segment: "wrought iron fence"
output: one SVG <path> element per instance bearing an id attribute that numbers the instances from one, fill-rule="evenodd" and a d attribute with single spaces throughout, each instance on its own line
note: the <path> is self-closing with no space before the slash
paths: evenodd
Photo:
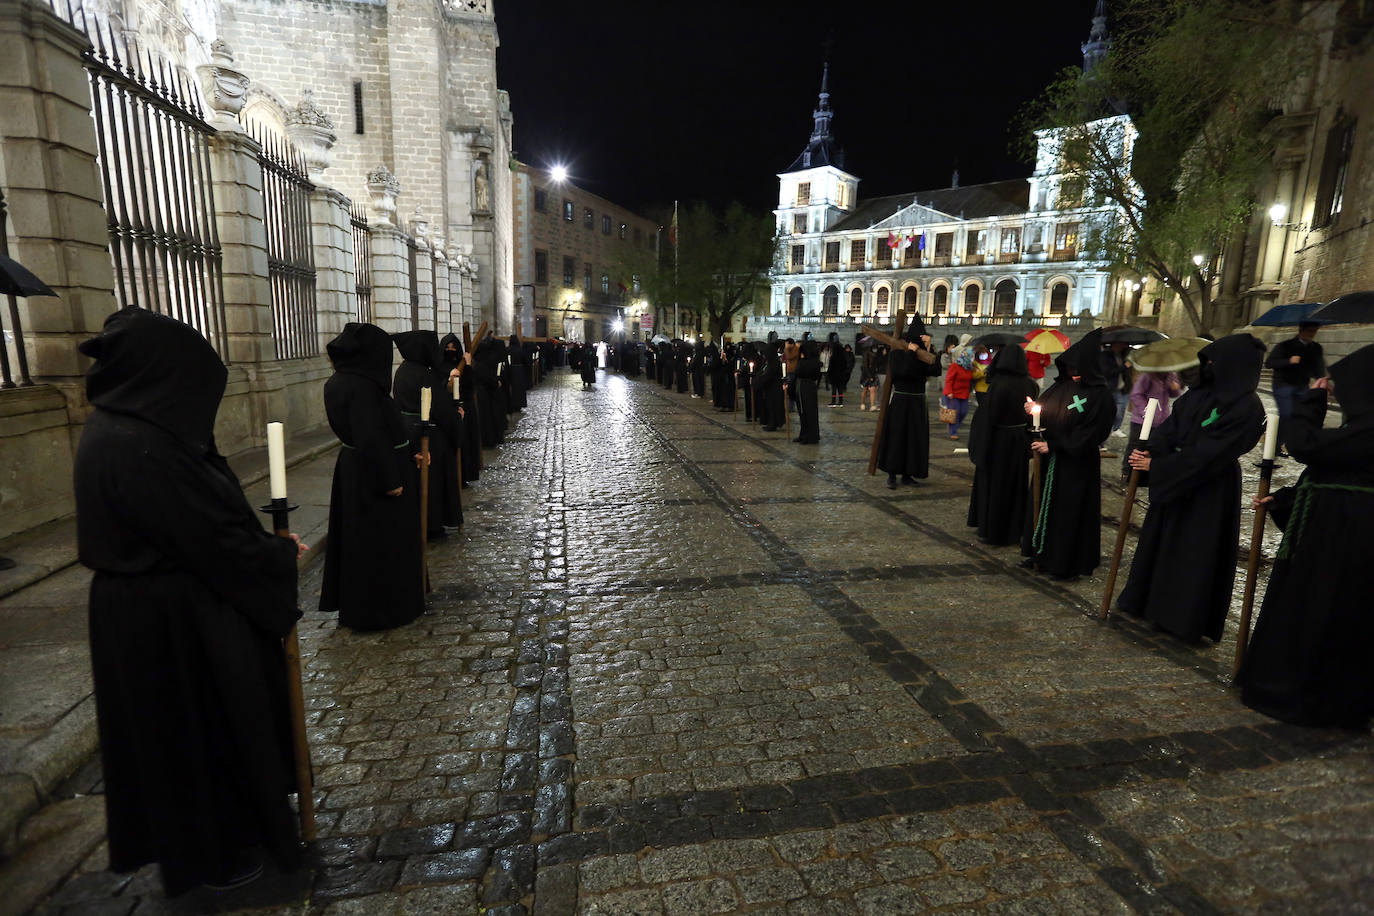
<path id="1" fill-rule="evenodd" d="M 355 206 L 350 213 L 353 238 L 353 245 L 355 276 L 355 290 L 357 298 L 357 321 L 365 323 L 373 323 L 375 316 L 371 275 L 371 231 L 365 215 Z"/>
<path id="2" fill-rule="evenodd" d="M 417 331 L 420 327 L 420 318 L 419 303 L 420 299 L 418 287 L 418 247 L 413 239 L 407 237 L 408 263 L 409 300 L 411 323 L 411 329 Z"/>
<path id="3" fill-rule="evenodd" d="M 286 141 L 266 130 L 255 130 L 260 147 L 258 158 L 263 174 L 263 192 L 269 275 L 276 355 L 279 360 L 319 355 L 319 340 L 317 330 L 316 273 L 314 265 L 310 213 L 310 195 L 313 189 L 303 157 Z"/>
<path id="4" fill-rule="evenodd" d="M 81 24 L 94 44 L 82 55 L 90 81 L 117 301 L 170 315 L 198 329 L 221 354 L 226 353 L 221 250 L 217 232 L 208 140 L 214 131 L 204 122 L 196 91 L 178 72 L 97 23 L 90 29 L 82 11 Z"/>
<path id="5" fill-rule="evenodd" d="M 16 297 L 12 294 L 7 294 L 9 321 L 8 329 L 0 314 L 0 388 L 28 387 L 34 384 L 30 378 L 23 332 Z M 9 257 L 7 234 L 7 211 L 3 192 L 0 188 L 0 256 Z M 16 385 L 12 365 L 17 365 L 19 381 Z"/>

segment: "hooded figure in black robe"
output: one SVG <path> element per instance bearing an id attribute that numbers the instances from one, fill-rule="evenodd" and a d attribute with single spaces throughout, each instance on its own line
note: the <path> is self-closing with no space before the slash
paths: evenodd
<path id="1" fill-rule="evenodd" d="M 847 386 L 852 376 L 855 361 L 852 350 L 842 344 L 837 333 L 831 332 L 829 336 L 830 357 L 826 373 L 826 378 L 830 388 L 832 407 L 843 407 L 843 401 Z"/>
<path id="2" fill-rule="evenodd" d="M 530 361 L 525 352 L 525 348 L 513 333 L 508 340 L 507 367 L 503 373 L 508 389 L 508 412 L 522 411 L 527 405 L 527 392 L 530 386 Z"/>
<path id="3" fill-rule="evenodd" d="M 739 393 L 742 400 L 746 423 L 754 420 L 754 404 L 753 377 L 758 358 L 758 352 L 754 343 L 742 342 L 736 351 L 734 364 Z"/>
<path id="4" fill-rule="evenodd" d="M 800 444 L 815 444 L 819 442 L 818 410 L 818 390 L 821 373 L 819 347 L 816 341 L 808 338 L 802 342 L 794 378 L 797 386 L 797 399 L 799 419 L 799 435 L 793 440 Z"/>
<path id="5" fill-rule="evenodd" d="M 781 428 L 786 422 L 784 393 L 783 388 L 783 368 L 781 358 L 776 346 L 768 345 L 761 357 L 762 363 L 761 368 L 756 361 L 754 381 L 754 397 L 758 419 L 762 426 L 763 431 L 770 432 Z"/>
<path id="6" fill-rule="evenodd" d="M 648 380 L 653 381 L 659 381 L 659 366 L 657 350 L 655 344 L 649 343 L 644 347 L 644 362 L 645 374 Z"/>
<path id="7" fill-rule="evenodd" d="M 899 474 L 903 483 L 913 484 L 929 476 L 929 428 L 925 391 L 926 379 L 939 374 L 938 357 L 926 362 L 912 348 L 894 351 L 890 354 L 888 370 L 892 380 L 892 396 L 884 416 L 879 448 L 878 468 L 888 473 L 888 488 L 895 488 Z M 926 340 L 928 336 L 925 325 L 919 317 L 913 317 L 904 332 L 904 339 L 921 351 L 935 357 Z"/>
<path id="8" fill-rule="evenodd" d="M 675 353 L 674 360 L 676 375 L 675 381 L 677 393 L 688 393 L 691 376 L 692 365 L 690 361 L 691 349 L 684 341 L 678 341 L 673 344 Z"/>
<path id="9" fill-rule="evenodd" d="M 336 372 L 323 387 L 328 424 L 342 443 L 333 476 L 327 546 L 319 610 L 339 614 L 340 625 L 357 630 L 380 630 L 414 621 L 424 610 L 418 492 L 412 483 L 416 456 L 400 408 L 387 393 L 391 382 L 392 342 L 386 332 L 371 324 L 350 323 L 326 347 Z"/>
<path id="10" fill-rule="evenodd" d="M 1374 622 L 1365 574 L 1374 567 L 1374 346 L 1364 346 L 1329 368 L 1330 378 L 1344 413 L 1344 424 L 1336 429 L 1324 429 L 1328 392 L 1320 387 L 1297 394 L 1285 431 L 1289 453 L 1307 466 L 1296 486 L 1276 491 L 1270 515 L 1284 532 L 1258 619 L 1238 681 L 1245 704 L 1259 711 L 1294 724 L 1365 729 L 1374 713 L 1374 669 L 1369 660 L 1370 645 L 1374 645 Z"/>
<path id="11" fill-rule="evenodd" d="M 1027 416 L 1024 402 L 1040 393 L 1037 384 L 1029 378 L 1027 356 L 1019 346 L 1007 346 L 999 349 L 991 365 L 989 388 L 984 402 L 975 413 L 971 422 L 969 456 L 975 467 L 967 524 L 976 528 L 979 540 L 1000 547 L 1017 543 L 1021 536 L 1029 508 Z"/>
<path id="12" fill-rule="evenodd" d="M 597 356 L 594 348 L 588 347 L 585 351 L 581 362 L 580 375 L 584 388 L 589 385 L 594 385 L 597 378 Z"/>
<path id="13" fill-rule="evenodd" d="M 483 448 L 491 448 L 503 443 L 507 422 L 506 397 L 500 382 L 503 360 L 499 341 L 490 336 L 474 346 L 474 361 L 468 372 L 474 375 L 475 391 L 479 404 L 481 443 Z"/>
<path id="14" fill-rule="evenodd" d="M 213 426 L 228 374 L 217 354 L 197 331 L 171 318 L 130 306 L 107 318 L 101 335 L 80 345 L 80 351 L 96 360 L 87 377 L 87 397 L 95 409 L 86 422 L 74 464 L 79 560 L 94 572 L 89 597 L 89 635 L 105 793 L 110 869 L 122 873 L 158 861 L 167 894 L 178 895 L 202 883 L 226 884 L 257 867 L 251 849 L 266 847 L 286 869 L 299 863 L 299 844 L 287 796 L 295 790 L 283 640 L 297 620 L 296 544 L 266 532 L 213 440 Z"/>
<path id="15" fill-rule="evenodd" d="M 482 463 L 479 406 L 473 395 L 475 376 L 467 367 L 463 370 L 456 380 L 450 378 L 450 386 L 457 384 L 459 393 L 458 404 L 463 410 L 461 432 L 462 482 L 464 486 L 479 479 Z M 464 365 L 464 352 L 462 343 L 456 334 L 450 333 L 440 341 L 443 348 L 445 374 L 450 375 Z"/>
<path id="16" fill-rule="evenodd" d="M 1202 382 L 1175 401 L 1169 416 L 1151 433 L 1148 451 L 1150 457 L 1148 477 L 1142 476 L 1150 491 L 1150 503 L 1137 545 L 1129 577 L 1116 605 L 1119 609 L 1144 618 L 1184 640 L 1220 639 L 1230 605 L 1236 569 L 1241 505 L 1241 472 L 1238 459 L 1254 447 L 1263 433 L 1264 409 L 1255 391 L 1263 368 L 1264 344 L 1247 333 L 1222 338 L 1199 351 Z"/>
<path id="17" fill-rule="evenodd" d="M 1049 452 L 1041 457 L 1041 496 L 1039 516 L 1027 518 L 1022 540 L 1022 554 L 1028 558 L 1026 564 L 1057 578 L 1071 578 L 1089 574 L 1100 564 L 1101 501 L 1099 444 L 1109 435 L 1115 415 L 1115 403 L 1100 369 L 1101 329 L 1094 329 L 1057 357 L 1058 379 L 1041 395 L 1043 437 Z"/>
<path id="18" fill-rule="evenodd" d="M 690 376 L 692 396 L 696 398 L 704 398 L 706 385 L 708 354 L 705 344 L 698 338 L 689 357 Z"/>
<path id="19" fill-rule="evenodd" d="M 457 451 L 462 441 L 463 423 L 448 389 L 441 346 L 435 330 L 421 330 L 395 333 L 392 338 L 403 360 L 394 375 L 392 394 L 405 419 L 412 454 L 421 453 L 422 436 L 426 434 L 420 423 L 421 388 L 431 389 L 431 421 L 434 425 L 428 432 L 430 461 L 428 484 L 427 534 L 429 538 L 445 537 L 445 528 L 455 528 L 462 525 L 461 486 L 457 465 Z M 420 469 L 416 465 L 407 485 L 419 493 Z"/>

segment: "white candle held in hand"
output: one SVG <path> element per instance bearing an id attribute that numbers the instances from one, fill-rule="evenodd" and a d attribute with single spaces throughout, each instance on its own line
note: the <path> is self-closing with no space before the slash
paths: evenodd
<path id="1" fill-rule="evenodd" d="M 1034 404 L 1031 409 L 1031 411 L 1033 422 L 1033 430 L 1037 431 L 1041 430 L 1041 417 L 1042 405 L 1038 404 Z"/>
<path id="2" fill-rule="evenodd" d="M 280 422 L 270 422 L 267 426 L 267 434 L 269 459 L 270 496 L 274 500 L 287 498 L 285 455 L 284 450 L 284 425 Z"/>
<path id="3" fill-rule="evenodd" d="M 1154 419 L 1160 402 L 1154 398 L 1150 398 L 1147 403 L 1142 425 L 1139 436 L 1139 440 L 1142 444 L 1148 441 L 1153 425 Z"/>
<path id="4" fill-rule="evenodd" d="M 428 422 L 430 418 L 432 399 L 432 393 L 430 387 L 423 387 L 420 391 L 420 418 L 422 422 Z"/>
<path id="5" fill-rule="evenodd" d="M 1277 413 L 1270 412 L 1266 414 L 1266 424 L 1263 451 L 1263 460 L 1272 461 L 1276 457 L 1279 420 Z"/>

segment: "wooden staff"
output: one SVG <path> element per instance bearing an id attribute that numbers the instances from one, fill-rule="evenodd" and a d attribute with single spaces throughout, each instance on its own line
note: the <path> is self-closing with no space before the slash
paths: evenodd
<path id="1" fill-rule="evenodd" d="M 1112 598 L 1136 496 L 1140 473 L 1139 469 L 1133 467 L 1130 476 L 1123 504 L 1122 512 L 1101 606 L 1101 616 L 1104 620 L 1109 617 Z M 1136 449 L 1148 449 L 1148 439 L 1152 429 L 1155 412 L 1158 406 L 1158 401 L 1152 397 L 1148 402 L 1139 440 Z M 1128 444 L 1128 449 L 1133 447 Z"/>
<path id="2" fill-rule="evenodd" d="M 791 437 L 790 433 L 791 429 L 790 424 L 790 408 L 788 394 L 788 386 L 784 385 L 784 403 L 785 425 L 785 434 L 790 442 Z M 799 410 L 800 412 L 800 398 L 798 398 Z"/>
<path id="3" fill-rule="evenodd" d="M 470 351 L 472 343 L 472 339 L 469 322 L 464 321 L 462 327 L 464 347 L 465 351 Z"/>
<path id="4" fill-rule="evenodd" d="M 1276 463 L 1272 457 L 1263 459 L 1260 465 L 1260 477 L 1256 499 L 1260 502 L 1255 510 L 1239 626 L 1234 661 L 1233 678 L 1238 676 L 1244 660 L 1250 636 L 1251 618 L 1256 589 L 1264 526 L 1267 515 L 1267 505 L 1263 502 L 1269 495 L 1272 476 Z M 1271 416 L 1270 423 L 1277 422 Z"/>
<path id="5" fill-rule="evenodd" d="M 429 476 L 429 430 L 432 425 L 429 419 L 429 389 L 421 388 L 421 412 L 419 425 L 421 430 L 420 451 L 421 456 L 420 469 L 420 538 L 422 566 L 422 591 L 427 594 L 430 590 L 427 563 L 427 536 Z"/>
<path id="6" fill-rule="evenodd" d="M 303 841 L 310 844 L 316 837 L 313 783 L 305 721 L 301 660 L 297 626 L 293 625 L 283 642 L 287 679 L 289 713 L 291 721 L 293 759 L 297 785 L 299 822 Z M 289 514 L 297 507 L 290 504 L 285 494 L 285 460 L 281 424 L 273 423 L 268 426 L 269 462 L 273 491 L 281 494 L 259 509 L 271 515 L 274 533 L 291 541 Z"/>
<path id="7" fill-rule="evenodd" d="M 1042 462 L 1039 453 L 1032 451 L 1030 462 L 1030 471 L 1032 482 L 1032 532 L 1034 532 L 1039 518 L 1042 495 Z M 1034 550 L 1033 541 L 1031 550 Z"/>
<path id="8" fill-rule="evenodd" d="M 878 422 L 875 430 L 868 467 L 868 473 L 871 477 L 876 471 L 880 443 L 889 402 L 891 397 L 892 383 L 891 362 L 885 375 L 880 405 Z M 906 314 L 904 310 L 898 310 L 895 320 L 896 338 L 865 325 L 862 330 L 871 337 L 888 342 L 892 352 L 905 348 L 906 342 L 901 338 L 906 326 Z"/>
<path id="9" fill-rule="evenodd" d="M 455 447 L 456 457 L 457 478 L 458 484 L 457 497 L 460 513 L 462 512 L 462 497 L 461 492 L 464 478 L 463 467 L 463 461 L 462 436 L 460 435 Z M 453 388 L 452 393 L 454 403 L 453 406 L 456 413 L 459 409 L 460 393 L 460 377 L 451 378 Z M 467 418 L 460 415 L 460 424 L 464 424 Z"/>

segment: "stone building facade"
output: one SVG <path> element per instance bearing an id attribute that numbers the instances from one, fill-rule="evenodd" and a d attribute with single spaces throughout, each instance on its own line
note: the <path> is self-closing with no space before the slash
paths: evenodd
<path id="1" fill-rule="evenodd" d="M 545 170 L 518 162 L 514 169 L 514 231 L 515 282 L 523 309 L 538 336 L 554 336 L 570 340 L 595 341 L 612 338 L 614 322 L 619 318 L 629 339 L 647 339 L 654 329 L 641 329 L 641 317 L 653 313 L 654 303 L 647 302 L 634 274 L 634 264 L 651 262 L 657 253 L 659 224 L 611 201 L 577 187 L 566 179 L 556 180 Z"/>

